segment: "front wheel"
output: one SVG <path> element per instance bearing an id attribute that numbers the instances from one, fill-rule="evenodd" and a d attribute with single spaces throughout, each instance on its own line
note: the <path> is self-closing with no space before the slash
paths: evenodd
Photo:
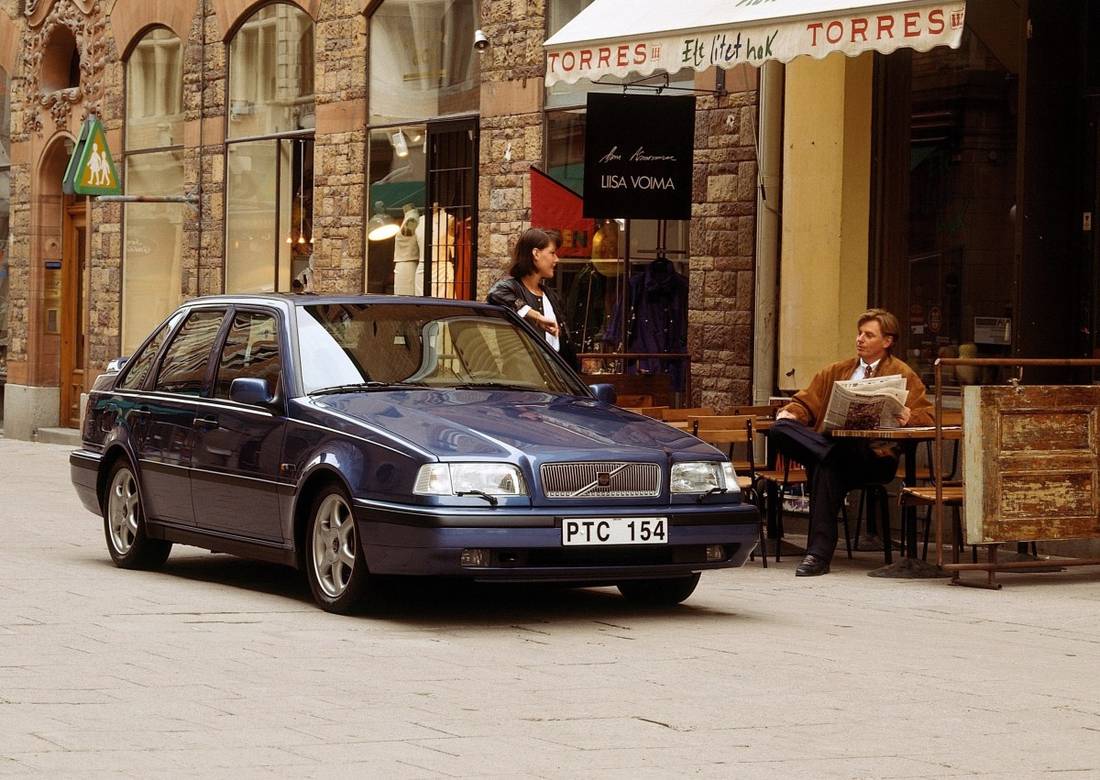
<path id="1" fill-rule="evenodd" d="M 630 601 L 642 604 L 657 606 L 671 606 L 679 604 L 692 595 L 700 579 L 700 573 L 695 573 L 684 577 L 644 580 L 625 581 L 618 584 L 618 588 L 623 597 Z"/>
<path id="2" fill-rule="evenodd" d="M 359 541 L 354 517 L 346 494 L 340 487 L 333 485 L 322 491 L 314 500 L 306 533 L 306 571 L 312 593 L 317 604 L 324 610 L 339 614 L 348 614 L 358 606 L 367 589 L 369 578 L 364 554 Z"/>
<path id="3" fill-rule="evenodd" d="M 168 558 L 173 544 L 169 541 L 147 538 L 146 525 L 137 479 L 127 461 L 119 460 L 114 464 L 108 477 L 108 491 L 104 505 L 104 531 L 109 552 L 116 566 L 127 569 L 154 569 L 160 567 Z"/>

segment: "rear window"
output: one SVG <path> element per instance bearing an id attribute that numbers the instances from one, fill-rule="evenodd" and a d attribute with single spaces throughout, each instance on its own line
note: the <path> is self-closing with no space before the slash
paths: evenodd
<path id="1" fill-rule="evenodd" d="M 119 389 L 137 389 L 142 387 L 151 370 L 156 357 L 168 335 L 183 316 L 183 312 L 177 312 L 157 330 L 151 339 L 130 358 L 123 377 L 117 385 Z"/>

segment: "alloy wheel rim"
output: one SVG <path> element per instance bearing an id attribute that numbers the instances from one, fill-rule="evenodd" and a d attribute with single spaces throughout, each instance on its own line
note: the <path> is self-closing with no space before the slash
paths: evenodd
<path id="1" fill-rule="evenodd" d="M 129 469 L 123 468 L 118 471 L 112 481 L 109 492 L 109 505 L 108 512 L 111 544 L 119 555 L 126 555 L 132 547 L 137 537 L 140 502 L 136 480 Z"/>
<path id="2" fill-rule="evenodd" d="M 338 495 L 329 495 L 318 508 L 313 530 L 312 559 L 316 578 L 323 592 L 330 598 L 339 598 L 347 588 L 353 572 L 356 558 L 355 549 L 356 540 L 354 519 L 346 502 Z"/>

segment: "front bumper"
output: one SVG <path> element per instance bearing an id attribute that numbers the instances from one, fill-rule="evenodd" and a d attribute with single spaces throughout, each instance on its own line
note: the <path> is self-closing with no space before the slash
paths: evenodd
<path id="1" fill-rule="evenodd" d="M 453 509 L 417 508 L 355 500 L 355 514 L 369 569 L 376 574 L 459 576 L 479 580 L 612 583 L 626 579 L 682 576 L 704 570 L 741 566 L 755 547 L 759 531 L 759 511 L 751 504 L 732 504 L 695 507 L 604 507 L 557 509 L 540 508 L 516 512 L 509 510 L 468 512 Z M 657 515 L 669 518 L 667 545 L 567 546 L 562 545 L 562 521 L 569 518 L 616 517 L 646 517 Z M 470 547 L 490 550 L 489 566 L 467 568 L 460 563 L 462 551 Z M 723 560 L 706 561 L 706 546 L 722 545 L 724 552 Z"/>

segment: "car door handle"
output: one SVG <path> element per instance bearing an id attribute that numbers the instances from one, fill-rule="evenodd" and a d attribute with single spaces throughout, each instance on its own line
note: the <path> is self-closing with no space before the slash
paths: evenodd
<path id="1" fill-rule="evenodd" d="M 220 427 L 219 420 L 215 417 L 196 417 L 193 422 L 194 427 L 204 429 L 215 429 Z"/>

